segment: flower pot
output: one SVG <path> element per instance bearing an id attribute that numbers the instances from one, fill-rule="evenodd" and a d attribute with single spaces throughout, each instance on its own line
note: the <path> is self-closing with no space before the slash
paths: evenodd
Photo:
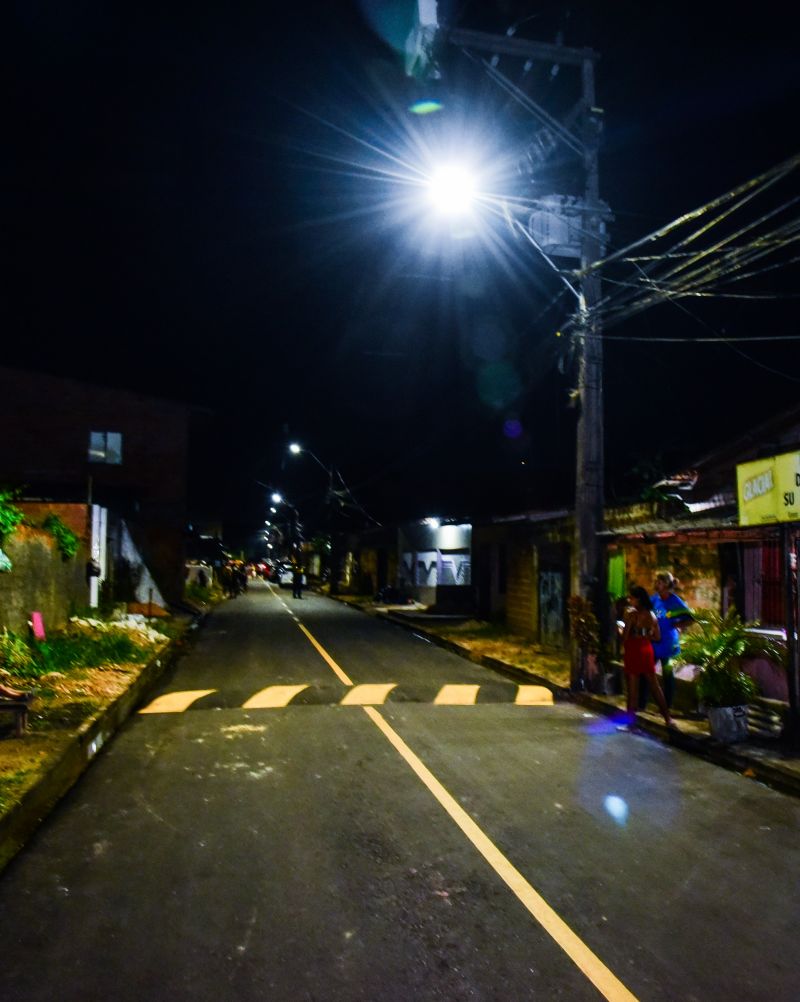
<path id="1" fill-rule="evenodd" d="M 747 705 L 727 707 L 708 707 L 707 711 L 712 737 L 724 744 L 730 744 L 746 740 L 748 735 L 747 718 Z"/>

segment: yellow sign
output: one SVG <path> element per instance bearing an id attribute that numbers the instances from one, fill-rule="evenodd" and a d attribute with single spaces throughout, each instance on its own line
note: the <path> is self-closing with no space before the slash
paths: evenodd
<path id="1" fill-rule="evenodd" d="M 737 465 L 737 482 L 740 525 L 757 525 L 769 523 L 800 521 L 800 452 L 793 452 Z"/>

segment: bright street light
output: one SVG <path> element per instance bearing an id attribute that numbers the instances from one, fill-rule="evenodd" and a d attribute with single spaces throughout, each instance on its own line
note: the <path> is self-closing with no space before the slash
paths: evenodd
<path id="1" fill-rule="evenodd" d="M 302 447 L 297 443 L 291 443 L 289 446 L 289 451 L 295 455 L 299 455 L 302 451 Z"/>
<path id="2" fill-rule="evenodd" d="M 473 207 L 477 193 L 476 179 L 467 167 L 456 164 L 446 164 L 436 169 L 427 182 L 428 200 L 435 210 L 442 215 L 452 218 L 467 215 Z"/>
<path id="3" fill-rule="evenodd" d="M 273 504 L 277 505 L 283 503 L 283 498 L 281 494 L 276 492 L 271 495 L 271 499 Z"/>

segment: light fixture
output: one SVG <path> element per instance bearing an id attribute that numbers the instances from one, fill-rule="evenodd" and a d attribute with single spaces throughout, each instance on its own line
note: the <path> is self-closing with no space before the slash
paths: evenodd
<path id="1" fill-rule="evenodd" d="M 465 215 L 472 209 L 477 192 L 474 175 L 466 167 L 456 164 L 446 164 L 436 169 L 427 181 L 428 200 L 439 214 L 453 218 Z"/>

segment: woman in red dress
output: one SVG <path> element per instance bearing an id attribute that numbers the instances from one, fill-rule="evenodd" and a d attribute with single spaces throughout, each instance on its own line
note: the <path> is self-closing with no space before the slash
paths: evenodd
<path id="1" fill-rule="evenodd" d="M 652 610 L 652 603 L 646 590 L 642 587 L 636 586 L 630 590 L 630 607 L 625 611 L 623 636 L 624 668 L 627 681 L 627 720 L 629 724 L 634 724 L 638 703 L 639 678 L 644 675 L 647 679 L 660 710 L 668 727 L 673 725 L 662 689 L 655 673 L 655 660 L 652 642 L 660 640 L 660 630 L 657 618 Z"/>

